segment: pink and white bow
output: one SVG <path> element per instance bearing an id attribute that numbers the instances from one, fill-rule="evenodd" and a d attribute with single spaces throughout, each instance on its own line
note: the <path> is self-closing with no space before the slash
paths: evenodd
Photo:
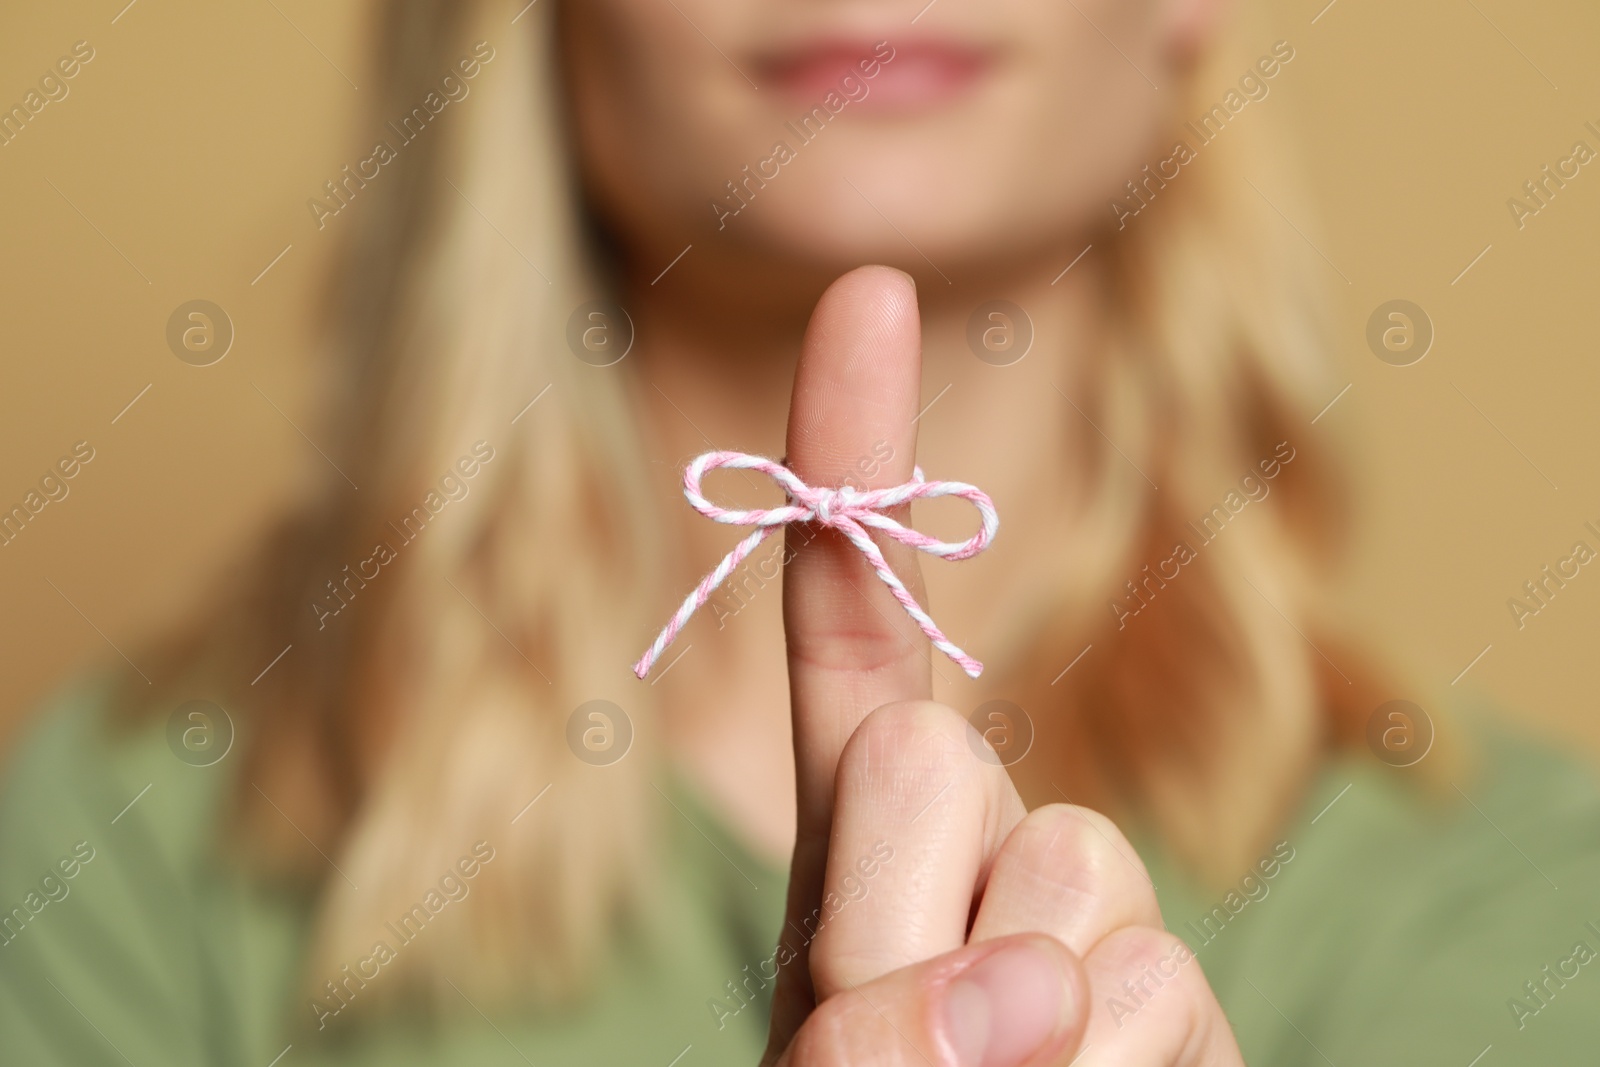
<path id="1" fill-rule="evenodd" d="M 684 494 L 696 511 L 720 523 L 758 527 L 722 559 L 685 600 L 634 667 L 634 673 L 642 680 L 698 608 L 704 605 L 719 586 L 765 539 L 787 524 L 815 522 L 840 532 L 863 553 L 877 574 L 931 642 L 974 678 L 981 674 L 983 665 L 951 642 L 924 611 L 889 566 L 867 529 L 877 530 L 896 541 L 944 559 L 964 560 L 987 548 L 998 530 L 999 518 L 991 499 L 974 485 L 950 481 L 925 482 L 920 467 L 914 469 L 913 480 L 887 489 L 813 488 L 780 463 L 764 457 L 729 451 L 714 451 L 699 455 L 684 472 Z M 943 542 L 908 527 L 880 513 L 914 499 L 955 495 L 968 500 L 979 510 L 980 530 L 965 542 Z M 729 510 L 709 501 L 700 490 L 705 473 L 723 467 L 757 470 L 768 475 L 786 491 L 790 503 L 773 509 Z"/>

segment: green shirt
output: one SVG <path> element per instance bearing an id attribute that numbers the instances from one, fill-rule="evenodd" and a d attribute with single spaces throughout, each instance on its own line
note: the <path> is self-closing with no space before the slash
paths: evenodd
<path id="1" fill-rule="evenodd" d="M 372 1020 L 333 1018 L 320 1032 L 300 982 L 314 901 L 249 881 L 218 858 L 234 757 L 197 769 L 168 750 L 164 722 L 113 740 L 102 690 L 85 683 L 57 699 L 16 751 L 0 795 L 0 1064 L 297 1067 L 314 1064 L 632 1064 L 677 1067 L 755 1064 L 764 1041 L 765 1001 L 731 1014 L 729 989 L 771 956 L 783 913 L 785 877 L 746 851 L 679 780 L 668 785 L 660 895 L 668 921 L 619 948 L 596 993 L 582 1008 L 549 1014 L 485 1015 L 469 1004 L 436 1020 L 404 1013 Z M 1248 1063 L 1273 1065 L 1504 1064 L 1593 1063 L 1600 1059 L 1600 787 L 1588 770 L 1474 718 L 1486 762 L 1461 791 L 1430 801 L 1415 791 L 1409 773 L 1353 758 L 1329 762 L 1278 847 L 1233 893 L 1206 893 L 1154 849 L 1144 852 L 1169 928 L 1189 942 L 1232 1022 Z M 1161 995 L 1152 978 L 1137 992 L 1099 1006 L 1135 1024 L 1141 998 Z"/>

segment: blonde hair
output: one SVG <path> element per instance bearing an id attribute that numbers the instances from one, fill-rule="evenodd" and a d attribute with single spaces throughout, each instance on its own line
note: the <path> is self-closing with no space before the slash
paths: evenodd
<path id="1" fill-rule="evenodd" d="M 450 912 L 459 934 L 418 939 L 363 1005 L 401 989 L 438 993 L 448 977 L 480 1002 L 525 991 L 545 1003 L 581 992 L 621 924 L 645 916 L 660 800 L 654 795 L 650 694 L 626 670 L 666 601 L 660 555 L 636 517 L 652 507 L 632 415 L 630 364 L 601 369 L 577 360 L 564 342 L 572 310 L 609 292 L 571 171 L 554 42 L 555 4 L 531 5 L 507 33 L 518 2 L 389 3 L 380 44 L 386 65 L 379 117 L 409 113 L 477 40 L 494 49 L 472 95 L 402 150 L 402 164 L 365 185 L 341 225 L 350 246 L 330 310 L 337 364 L 326 420 L 342 477 L 332 475 L 268 543 L 250 602 L 214 612 L 171 657 L 172 677 L 247 677 L 290 643 L 291 651 L 242 698 L 249 705 L 239 815 L 253 854 L 305 858 L 304 832 L 338 869 L 309 856 L 323 889 L 306 983 L 314 997 L 481 840 L 495 853 L 474 876 L 475 906 Z M 1246 139 L 1263 136 L 1266 116 L 1249 114 L 1106 245 L 1114 350 L 1087 373 L 1079 417 L 1083 515 L 1055 577 L 1060 607 L 1007 670 L 1041 729 L 1033 764 L 1072 782 L 1072 799 L 1147 820 L 1197 871 L 1230 874 L 1248 862 L 1289 806 L 1329 731 L 1327 674 L 1306 635 L 1318 631 L 1320 535 L 1334 509 L 1306 413 L 1331 394 L 1318 372 L 1321 341 L 1298 238 L 1256 198 L 1238 168 L 1283 194 Z M 1163 608 L 1118 630 L 1106 602 L 1282 439 L 1298 450 L 1273 490 L 1279 504 L 1234 525 L 1161 593 Z M 446 508 L 373 576 L 351 585 L 348 572 L 482 440 L 493 452 Z M 564 750 L 568 715 L 595 697 L 623 705 L 636 727 L 635 751 L 611 767 L 590 767 Z M 1053 687 L 1037 684 L 1089 641 L 1104 650 Z M 355 609 L 326 618 L 329 592 Z"/>

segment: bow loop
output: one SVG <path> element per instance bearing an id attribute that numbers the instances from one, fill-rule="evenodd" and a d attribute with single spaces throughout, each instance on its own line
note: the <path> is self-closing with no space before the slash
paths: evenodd
<path id="1" fill-rule="evenodd" d="M 809 486 L 783 464 L 762 456 L 717 450 L 697 456 L 684 470 L 684 494 L 694 510 L 716 522 L 756 527 L 691 592 L 633 669 L 642 680 L 694 613 L 746 557 L 777 529 L 791 522 L 813 522 L 838 531 L 860 550 L 883 582 L 932 643 L 976 679 L 983 666 L 948 640 L 893 572 L 867 529 L 878 531 L 900 543 L 940 558 L 960 561 L 985 550 L 998 531 L 998 515 L 988 495 L 966 482 L 927 482 L 920 467 L 914 469 L 912 481 L 888 488 L 860 490 L 847 485 L 835 488 Z M 939 541 L 882 513 L 917 499 L 952 495 L 970 501 L 980 513 L 980 527 L 972 537 L 962 542 Z M 784 489 L 788 503 L 776 509 L 725 509 L 706 498 L 700 486 L 706 473 L 721 468 L 756 470 L 769 476 Z"/>

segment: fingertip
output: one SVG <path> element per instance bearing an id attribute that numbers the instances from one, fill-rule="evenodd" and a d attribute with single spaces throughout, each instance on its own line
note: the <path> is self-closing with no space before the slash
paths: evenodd
<path id="1" fill-rule="evenodd" d="M 819 299 L 807 329 L 796 374 L 789 426 L 788 457 L 802 477 L 836 478 L 853 475 L 867 486 L 895 484 L 906 479 L 914 462 L 916 416 L 921 392 L 921 333 L 915 281 L 907 273 L 888 266 L 873 265 L 856 268 L 834 281 Z M 887 449 L 890 459 L 872 462 Z"/>
<path id="2" fill-rule="evenodd" d="M 842 275 L 829 285 L 819 302 L 819 308 L 835 300 L 881 302 L 886 311 L 902 311 L 908 308 L 915 309 L 916 285 L 911 275 L 897 268 L 885 265 L 873 264 L 856 268 Z"/>
<path id="3" fill-rule="evenodd" d="M 904 603 L 875 571 L 875 564 L 839 530 L 825 526 L 800 532 L 792 525 L 786 533 L 783 609 L 796 744 L 799 808 L 825 835 L 840 747 L 871 708 L 888 701 L 931 694 L 931 668 L 924 636 L 906 624 Z M 885 490 L 908 482 L 914 467 L 921 384 L 921 340 L 915 286 L 908 274 L 886 267 L 870 266 L 854 270 L 835 281 L 821 297 L 809 323 L 796 371 L 788 424 L 785 465 L 807 486 L 823 489 Z M 921 594 L 920 567 L 914 549 L 885 537 L 880 560 L 913 601 Z M 909 503 L 884 512 L 897 521 L 909 521 Z"/>
<path id="4" fill-rule="evenodd" d="M 840 277 L 825 291 L 816 308 L 812 323 L 832 339 L 839 340 L 842 332 L 855 334 L 836 350 L 866 370 L 871 364 L 897 360 L 902 366 L 909 361 L 920 373 L 920 323 L 915 282 L 909 275 L 893 267 L 871 265 L 858 268 Z"/>

